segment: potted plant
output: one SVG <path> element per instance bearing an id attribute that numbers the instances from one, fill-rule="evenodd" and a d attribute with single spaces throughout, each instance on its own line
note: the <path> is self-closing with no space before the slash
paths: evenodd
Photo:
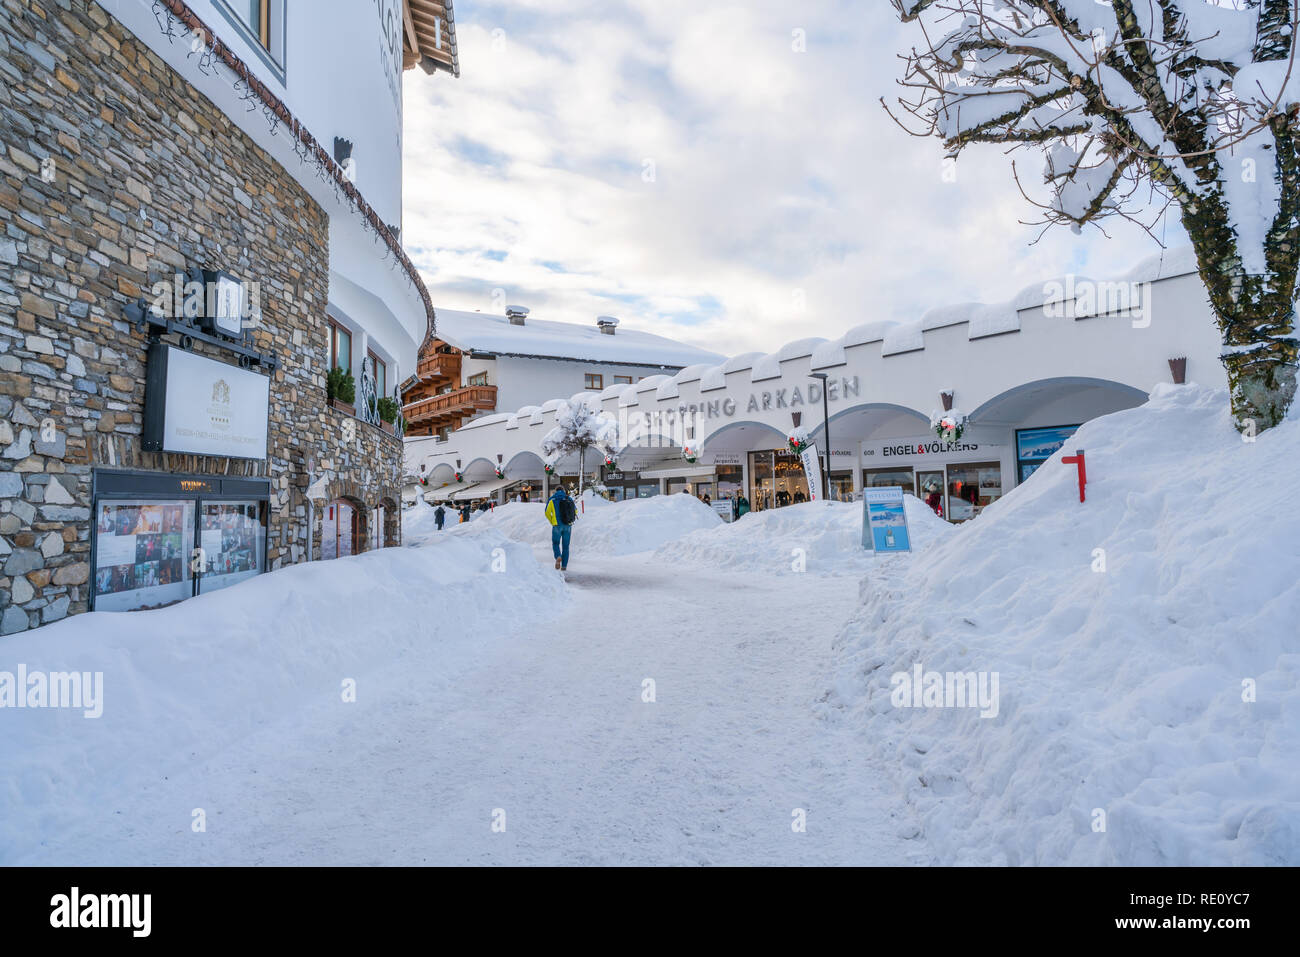
<path id="1" fill-rule="evenodd" d="M 327 397 L 332 407 L 351 415 L 355 415 L 355 380 L 351 373 L 346 371 L 341 367 L 335 367 L 328 372 L 326 377 Z"/>
<path id="2" fill-rule="evenodd" d="M 376 410 L 379 418 L 384 424 L 388 431 L 395 433 L 395 428 L 394 424 L 400 411 L 397 401 L 389 396 L 379 397 L 376 403 Z"/>

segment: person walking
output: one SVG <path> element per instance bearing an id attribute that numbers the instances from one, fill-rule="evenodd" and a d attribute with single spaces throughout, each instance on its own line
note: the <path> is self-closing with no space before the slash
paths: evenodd
<path id="1" fill-rule="evenodd" d="M 750 504 L 747 498 L 742 494 L 737 497 L 736 512 L 736 517 L 738 518 L 743 516 L 750 511 Z"/>
<path id="2" fill-rule="evenodd" d="M 443 529 L 445 518 L 445 511 L 442 505 L 440 503 L 435 510 L 434 516 L 435 520 L 436 528 L 439 532 Z"/>
<path id="3" fill-rule="evenodd" d="M 575 502 L 561 486 L 553 494 L 546 507 L 545 514 L 552 527 L 552 542 L 556 570 L 566 570 L 569 556 L 572 527 L 577 517 Z"/>

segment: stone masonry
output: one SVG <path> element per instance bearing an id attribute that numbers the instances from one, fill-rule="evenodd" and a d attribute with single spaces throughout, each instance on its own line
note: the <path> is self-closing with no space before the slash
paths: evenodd
<path id="1" fill-rule="evenodd" d="M 316 459 L 318 506 L 330 495 L 345 495 L 367 509 L 388 505 L 384 544 L 400 542 L 397 502 L 402 453 L 400 439 L 327 407 L 324 376 L 329 359 L 325 307 L 328 287 L 328 216 L 292 176 L 202 95 L 92 0 L 0 0 L 0 635 L 24 630 L 88 609 L 90 583 L 91 479 L 95 467 L 270 478 L 272 485 L 267 567 L 303 561 L 310 540 L 319 556 L 320 507 L 313 530 L 307 530 L 307 457 Z M 222 268 L 261 285 L 261 317 L 255 329 L 256 347 L 280 358 L 271 385 L 270 451 L 266 462 L 144 452 L 141 448 L 147 338 L 128 323 L 123 308 L 191 264 Z M 229 363 L 231 356 L 199 343 L 194 350 Z"/>

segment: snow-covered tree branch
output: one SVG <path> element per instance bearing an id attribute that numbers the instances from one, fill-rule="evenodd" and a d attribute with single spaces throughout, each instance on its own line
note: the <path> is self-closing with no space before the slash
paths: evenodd
<path id="1" fill-rule="evenodd" d="M 579 490 L 581 491 L 582 476 L 586 451 L 591 448 L 610 453 L 617 452 L 618 424 L 616 419 L 590 403 L 583 397 L 576 397 L 575 401 L 561 403 L 556 410 L 556 426 L 543 437 L 540 447 L 549 460 L 576 454 L 578 458 Z"/>
<path id="2" fill-rule="evenodd" d="M 1300 254 L 1300 91 L 1294 34 L 1299 0 L 1068 0 L 891 0 L 902 21 L 915 24 L 926 43 L 907 54 L 897 119 L 916 135 L 938 135 L 953 158 L 972 142 L 1038 148 L 1045 153 L 1044 195 L 1037 200 L 1045 222 L 1079 228 L 1110 216 L 1137 217 L 1153 195 L 1177 203 L 1220 329 L 1234 415 L 1240 428 L 1261 430 L 1279 423 L 1294 399 L 1298 376 L 1294 305 Z"/>

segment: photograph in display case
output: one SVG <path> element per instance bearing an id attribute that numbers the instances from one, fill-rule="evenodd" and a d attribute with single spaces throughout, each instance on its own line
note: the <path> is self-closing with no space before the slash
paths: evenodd
<path id="1" fill-rule="evenodd" d="M 96 610 L 123 611 L 162 607 L 192 596 L 192 584 L 185 558 L 192 546 L 194 519 L 194 503 L 182 501 L 101 501 L 97 512 L 94 585 Z"/>
<path id="2" fill-rule="evenodd" d="M 262 521 L 260 504 L 254 501 L 203 503 L 201 538 L 204 566 L 199 588 L 202 593 L 229 586 L 262 572 L 265 537 L 265 528 Z"/>

